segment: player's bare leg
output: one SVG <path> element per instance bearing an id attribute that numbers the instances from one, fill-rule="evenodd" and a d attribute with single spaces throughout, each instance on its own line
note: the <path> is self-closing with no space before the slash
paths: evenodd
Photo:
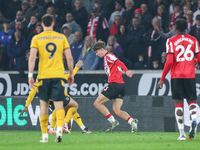
<path id="1" fill-rule="evenodd" d="M 191 117 L 192 121 L 191 126 L 189 132 L 189 139 L 191 140 L 195 137 L 197 128 L 197 111 L 196 102 L 193 101 L 195 100 L 187 100 L 189 106 L 189 110 Z"/>
<path id="2" fill-rule="evenodd" d="M 68 128 L 68 125 L 70 121 L 73 117 L 73 116 L 77 111 L 78 107 L 78 103 L 71 98 L 70 99 L 70 100 L 68 104 L 64 109 L 67 110 L 67 113 L 64 119 L 63 130 L 66 134 L 67 133 L 71 134 L 71 133 Z"/>
<path id="3" fill-rule="evenodd" d="M 105 131 L 107 132 L 112 131 L 115 127 L 119 125 L 119 122 L 115 120 L 115 119 L 114 117 L 104 105 L 108 100 L 109 102 L 109 99 L 102 94 L 100 94 L 97 98 L 94 103 L 95 108 L 101 112 L 107 119 L 110 123 L 110 127 Z"/>
<path id="4" fill-rule="evenodd" d="M 56 112 L 57 126 L 56 137 L 55 142 L 60 142 L 62 141 L 62 137 L 63 129 L 62 131 L 64 116 L 65 116 L 65 112 L 63 106 L 63 101 L 54 101 L 54 105 Z"/>
<path id="5" fill-rule="evenodd" d="M 122 119 L 127 121 L 131 126 L 131 132 L 134 133 L 137 131 L 137 127 L 138 121 L 137 119 L 133 119 L 128 113 L 122 110 L 121 111 L 121 107 L 123 103 L 123 99 L 117 98 L 113 100 L 113 111 L 114 115 L 120 117 Z"/>
<path id="6" fill-rule="evenodd" d="M 45 143 L 48 142 L 48 132 L 47 134 L 48 128 L 47 130 L 48 122 L 48 109 L 49 103 L 46 101 L 40 100 L 40 123 L 42 134 L 42 140 L 40 140 L 41 143 Z"/>
<path id="7" fill-rule="evenodd" d="M 180 100 L 176 99 L 175 102 L 175 116 L 177 123 L 178 128 L 180 133 L 180 135 L 177 140 L 186 140 L 186 135 L 184 129 L 184 123 L 183 108 L 183 100 Z"/>

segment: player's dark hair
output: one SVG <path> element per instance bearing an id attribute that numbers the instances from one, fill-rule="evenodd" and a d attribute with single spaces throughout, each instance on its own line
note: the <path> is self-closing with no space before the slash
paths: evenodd
<path id="1" fill-rule="evenodd" d="M 187 24 L 186 20 L 182 19 L 178 19 L 175 21 L 176 29 L 177 31 L 181 32 L 185 32 L 187 28 Z"/>
<path id="2" fill-rule="evenodd" d="M 95 52 L 100 49 L 103 48 L 105 49 L 105 42 L 101 41 L 103 40 L 99 40 L 94 44 L 93 49 L 94 53 Z"/>
<path id="3" fill-rule="evenodd" d="M 53 17 L 51 15 L 47 14 L 45 14 L 42 18 L 41 20 L 43 24 L 47 27 L 50 27 L 51 26 L 53 21 Z"/>

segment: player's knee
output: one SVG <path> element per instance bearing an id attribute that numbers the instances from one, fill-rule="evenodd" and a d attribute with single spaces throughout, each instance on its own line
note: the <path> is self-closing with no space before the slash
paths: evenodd
<path id="1" fill-rule="evenodd" d="M 113 110 L 113 114 L 118 117 L 120 116 L 120 111 L 118 110 Z"/>
<path id="2" fill-rule="evenodd" d="M 95 101 L 93 104 L 96 109 L 98 107 L 98 103 Z"/>
<path id="3" fill-rule="evenodd" d="M 79 106 L 78 104 L 78 102 L 74 107 L 77 111 Z"/>

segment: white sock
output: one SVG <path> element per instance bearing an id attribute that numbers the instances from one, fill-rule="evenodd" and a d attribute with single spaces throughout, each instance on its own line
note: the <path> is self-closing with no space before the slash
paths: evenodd
<path id="1" fill-rule="evenodd" d="M 115 122 L 115 119 L 113 115 L 112 115 L 108 118 L 106 119 L 111 123 Z"/>
<path id="2" fill-rule="evenodd" d="M 189 112 L 191 116 L 192 121 L 197 121 L 197 106 L 196 103 L 192 103 L 190 104 L 189 105 L 189 109 L 190 109 L 191 106 L 196 106 L 194 109 L 188 110 L 190 111 Z M 191 114 L 194 112 L 196 112 L 195 114 Z"/>
<path id="3" fill-rule="evenodd" d="M 178 127 L 180 134 L 181 135 L 185 135 L 184 128 L 184 119 L 183 121 L 184 117 L 182 114 L 182 116 L 178 116 L 177 113 L 178 110 L 181 110 L 183 113 L 183 107 L 176 107 L 175 110 L 175 115 Z M 182 123 L 179 122 L 179 120 L 182 120 Z"/>
<path id="4" fill-rule="evenodd" d="M 47 139 L 48 141 L 48 133 L 44 134 L 42 134 L 42 139 Z"/>
<path id="5" fill-rule="evenodd" d="M 128 121 L 129 125 L 130 123 L 130 126 L 133 120 L 133 118 L 129 118 Z"/>
<path id="6" fill-rule="evenodd" d="M 81 130 L 84 130 L 86 127 L 83 125 L 80 126 Z"/>
<path id="7" fill-rule="evenodd" d="M 62 136 L 63 131 L 61 126 L 60 126 L 58 127 L 57 128 L 56 134 L 59 136 Z"/>

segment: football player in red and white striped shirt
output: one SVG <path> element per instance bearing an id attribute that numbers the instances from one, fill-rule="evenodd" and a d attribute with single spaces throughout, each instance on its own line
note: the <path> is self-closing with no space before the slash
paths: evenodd
<path id="1" fill-rule="evenodd" d="M 166 75 L 169 71 L 171 68 L 171 80 L 172 98 L 175 99 L 175 115 L 180 133 L 180 137 L 176 140 L 186 140 L 186 136 L 184 130 L 184 126 L 183 103 L 183 99 L 186 98 L 189 105 L 189 110 L 192 120 L 191 129 L 190 127 L 189 135 L 189 139 L 193 139 L 196 133 L 197 125 L 197 109 L 195 99 L 196 101 L 196 92 L 195 69 L 195 55 L 197 58 L 197 60 L 200 60 L 200 53 L 199 44 L 197 40 L 197 39 L 190 35 L 186 34 L 185 33 L 185 32 L 187 28 L 187 22 L 183 19 L 178 19 L 175 23 L 177 35 L 176 35 L 172 37 L 167 40 L 166 45 L 167 60 L 164 67 L 163 71 L 162 76 L 157 86 L 158 88 L 162 88 L 164 81 Z"/>
<path id="2" fill-rule="evenodd" d="M 110 127 L 105 131 L 107 132 L 112 131 L 115 127 L 119 125 L 119 122 L 118 122 L 104 105 L 109 100 L 113 99 L 113 114 L 127 121 L 131 126 L 131 132 L 134 133 L 137 131 L 137 127 L 138 121 L 137 119 L 133 119 L 127 112 L 121 110 L 121 107 L 123 103 L 123 98 L 125 94 L 125 83 L 123 79 L 122 73 L 122 69 L 123 69 L 127 76 L 131 78 L 134 73 L 132 71 L 128 70 L 126 66 L 113 54 L 109 52 L 105 49 L 105 43 L 102 41 L 97 41 L 93 47 L 93 49 L 97 56 L 101 58 L 105 57 L 104 58 L 104 68 L 106 73 L 108 77 L 108 86 L 103 89 L 101 94 L 98 97 L 94 103 L 95 108 L 99 110 L 107 119 L 110 123 Z"/>

